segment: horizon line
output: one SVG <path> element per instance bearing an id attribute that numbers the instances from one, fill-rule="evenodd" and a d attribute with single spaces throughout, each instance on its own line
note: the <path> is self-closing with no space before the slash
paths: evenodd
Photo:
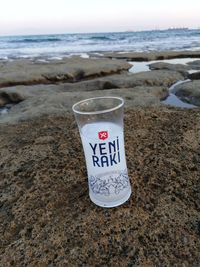
<path id="1" fill-rule="evenodd" d="M 200 26 L 196 26 L 198 27 L 172 27 L 160 29 L 156 27 L 157 28 L 150 29 L 138 30 L 134 30 L 128 29 L 130 30 L 116 31 L 109 31 L 87 32 L 74 32 L 50 33 L 37 33 L 39 34 L 34 33 L 20 34 L 21 33 L 13 34 L 1 34 L 0 32 L 0 37 L 7 37 L 24 36 L 30 36 L 47 35 L 55 35 L 80 34 L 95 34 L 112 33 L 121 33 L 142 32 L 159 31 L 163 31 L 187 30 L 200 30 Z"/>

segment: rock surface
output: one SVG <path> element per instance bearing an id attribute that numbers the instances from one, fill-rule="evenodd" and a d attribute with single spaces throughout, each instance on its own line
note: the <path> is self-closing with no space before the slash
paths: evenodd
<path id="1" fill-rule="evenodd" d="M 0 91 L 0 107 L 2 107 L 8 104 L 18 103 L 24 100 L 24 97 L 15 90 L 13 91 L 15 92 L 10 92 Z"/>
<path id="2" fill-rule="evenodd" d="M 140 72 L 140 73 L 125 75 L 127 74 L 109 76 L 105 78 L 101 78 L 105 81 L 105 80 L 110 82 L 116 86 L 119 87 L 128 87 L 141 86 L 139 85 L 146 86 L 163 86 L 168 87 L 170 86 L 177 81 L 184 79 L 184 76 L 178 72 L 174 71 L 164 70 L 154 70 L 156 71 L 144 72 Z"/>
<path id="3" fill-rule="evenodd" d="M 29 60 L 17 60 L 10 62 L 0 62 L 0 87 L 19 85 L 49 84 L 53 83 L 66 82 L 75 82 L 83 79 L 99 77 L 112 74 L 119 73 L 125 70 L 126 71 L 132 66 L 126 62 L 122 61 L 106 59 L 99 59 L 98 61 L 94 59 L 86 59 L 75 57 L 69 58 L 58 61 L 53 61 L 48 63 L 40 62 L 33 62 Z"/>
<path id="4" fill-rule="evenodd" d="M 0 116 L 0 122 L 14 122 L 27 119 L 44 114 L 64 113 L 71 110 L 72 103 L 82 99 L 96 96 L 113 95 L 117 95 L 126 98 L 128 106 L 134 107 L 143 106 L 156 106 L 160 105 L 160 100 L 165 99 L 168 95 L 168 87 L 180 80 L 184 79 L 183 75 L 176 71 L 162 70 L 157 70 L 149 72 L 143 72 L 135 74 L 128 74 L 112 75 L 96 79 L 73 83 L 65 83 L 57 85 L 45 85 L 23 86 L 16 86 L 1 88 L 0 101 L 1 106 L 8 103 L 4 101 L 4 95 L 8 95 L 9 100 L 14 94 L 18 95 L 19 99 L 24 100 L 24 101 L 14 106 L 10 109 L 9 113 L 4 116 Z"/>
<path id="5" fill-rule="evenodd" d="M 194 80 L 199 80 L 200 78 L 200 71 L 197 72 L 189 73 L 188 76 L 189 79 Z"/>
<path id="6" fill-rule="evenodd" d="M 182 58 L 200 58 L 200 51 L 167 51 L 159 52 L 155 51 L 153 52 L 142 52 L 140 53 L 136 52 L 120 53 L 116 52 L 112 52 L 104 53 L 103 56 L 108 58 L 123 59 L 127 60 L 128 61 L 146 61 L 161 60 L 165 59 Z"/>
<path id="7" fill-rule="evenodd" d="M 187 76 L 187 71 L 191 69 L 191 67 L 187 65 L 179 64 L 174 64 L 163 62 L 155 62 L 157 63 L 153 63 L 148 65 L 151 70 L 160 70 L 164 69 L 165 70 L 169 70 L 176 71 L 181 73 L 185 76 Z"/>
<path id="8" fill-rule="evenodd" d="M 200 219 L 200 185 L 199 181 L 200 165 L 200 110 L 180 110 L 164 108 L 150 108 L 125 111 L 125 132 L 127 161 L 133 192 L 129 201 L 120 207 L 112 209 L 106 209 L 100 208 L 91 203 L 88 196 L 87 177 L 84 158 L 77 127 L 72 116 L 44 117 L 9 126 L 0 125 L 0 184 L 1 192 L 0 221 L 0 266 L 27 266 L 31 267 L 48 266 L 136 266 L 140 267 L 171 266 L 187 266 L 198 267 L 200 260 L 200 239 L 198 229 L 198 223 Z"/>
<path id="9" fill-rule="evenodd" d="M 29 97 L 24 101 L 14 106 L 10 109 L 9 113 L 5 115 L 0 117 L 0 123 L 15 123 L 23 120 L 27 120 L 44 115 L 53 114 L 63 114 L 71 112 L 72 105 L 78 101 L 96 96 L 118 96 L 123 97 L 126 101 L 126 107 L 138 107 L 153 106 L 157 106 L 161 105 L 160 100 L 165 99 L 168 95 L 168 90 L 164 87 L 137 86 L 133 88 L 109 89 L 105 90 L 101 90 L 85 91 L 84 94 L 78 92 L 62 92 L 52 93 L 50 89 L 49 94 L 40 94 Z M 25 87 L 19 87 L 24 91 Z M 30 89 L 34 91 L 34 88 Z"/>
<path id="10" fill-rule="evenodd" d="M 184 101 L 197 106 L 200 106 L 200 81 L 198 80 L 194 81 L 193 81 L 181 84 L 175 87 L 175 93 L 178 97 Z"/>
<path id="11" fill-rule="evenodd" d="M 197 60 L 193 61 L 186 63 L 193 69 L 200 70 L 200 60 Z"/>

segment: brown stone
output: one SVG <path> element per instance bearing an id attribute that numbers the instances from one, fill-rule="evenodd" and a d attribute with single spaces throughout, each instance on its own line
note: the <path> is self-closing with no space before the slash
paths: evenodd
<path id="1" fill-rule="evenodd" d="M 130 266 L 147 267 L 162 266 L 198 266 L 200 261 L 200 246 L 198 224 L 200 216 L 199 176 L 200 170 L 199 158 L 200 114 L 199 110 L 187 110 L 163 108 L 148 108 L 144 109 L 130 110 L 125 112 L 125 138 L 127 162 L 133 192 L 129 201 L 123 205 L 112 209 L 104 209 L 96 206 L 89 200 L 86 168 L 83 152 L 77 127 L 73 116 L 65 114 L 56 117 L 51 115 L 12 125 L 0 125 L 0 184 L 1 188 L 0 225 L 0 266 Z"/>

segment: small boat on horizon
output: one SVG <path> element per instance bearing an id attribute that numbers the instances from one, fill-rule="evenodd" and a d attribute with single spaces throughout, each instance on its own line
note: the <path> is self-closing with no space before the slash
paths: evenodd
<path id="1" fill-rule="evenodd" d="M 186 27 L 171 27 L 166 30 L 171 31 L 175 31 L 179 30 L 180 31 L 185 31 L 190 29 Z"/>

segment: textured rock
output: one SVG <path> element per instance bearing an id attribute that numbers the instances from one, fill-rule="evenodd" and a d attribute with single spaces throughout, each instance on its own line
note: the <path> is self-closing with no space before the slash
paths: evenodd
<path id="1" fill-rule="evenodd" d="M 136 86 L 161 86 L 168 87 L 180 80 L 184 80 L 184 76 L 178 72 L 174 71 L 164 70 L 157 70 L 149 72 L 144 72 L 133 74 L 130 73 L 128 74 L 112 75 L 101 78 L 81 82 L 73 84 L 64 84 L 60 85 L 58 90 L 65 91 L 86 91 L 101 90 L 117 88 L 132 88 Z"/>
<path id="2" fill-rule="evenodd" d="M 167 51 L 159 52 L 156 51 L 152 52 L 132 52 L 124 53 L 112 52 L 104 53 L 103 56 L 109 58 L 124 59 L 128 61 L 144 61 L 161 60 L 165 59 L 182 58 L 199 58 L 200 56 L 200 51 Z"/>
<path id="3" fill-rule="evenodd" d="M 192 80 L 196 80 L 200 79 L 200 72 L 193 72 L 195 73 L 190 73 L 188 74 L 188 78 Z"/>
<path id="4" fill-rule="evenodd" d="M 187 63 L 191 68 L 192 69 L 196 70 L 200 70 L 200 60 L 194 60 L 196 61 L 192 61 Z"/>
<path id="5" fill-rule="evenodd" d="M 167 87 L 169 87 L 177 81 L 183 79 L 183 75 L 178 72 L 166 70 L 159 70 L 157 71 L 145 72 L 134 74 L 129 74 L 113 75 L 102 78 L 73 83 L 74 84 L 68 83 L 57 85 L 17 86 L 13 87 L 2 88 L 0 94 L 10 96 L 17 95 L 20 103 L 21 100 L 27 100 L 22 103 L 11 108 L 10 113 L 0 119 L 0 122 L 6 121 L 29 119 L 33 116 L 39 116 L 40 114 L 44 114 L 62 112 L 71 109 L 71 104 L 74 100 L 92 97 L 95 96 L 100 96 L 112 94 L 113 95 L 120 95 L 130 100 L 130 106 L 146 106 L 159 105 L 160 100 L 162 100 L 167 97 L 168 93 Z M 8 101 L 3 101 L 6 99 L 0 97 L 0 106 L 4 106 L 8 103 L 13 103 Z M 122 88 L 130 88 L 130 92 L 124 89 Z"/>
<path id="6" fill-rule="evenodd" d="M 175 87 L 175 93 L 180 99 L 184 101 L 192 104 L 198 106 L 200 106 L 200 81 L 198 80 L 194 81 L 193 81 L 181 84 Z"/>
<path id="7" fill-rule="evenodd" d="M 90 98 L 96 96 L 120 96 L 126 99 L 126 106 L 129 107 L 155 106 L 160 106 L 160 100 L 165 99 L 168 95 L 168 90 L 164 87 L 138 86 L 134 88 L 111 89 L 103 90 L 96 90 L 85 92 L 82 94 L 79 92 L 66 92 L 43 94 L 39 94 L 28 98 L 24 101 L 12 107 L 7 115 L 0 117 L 0 123 L 10 123 L 31 119 L 35 117 L 39 117 L 43 115 L 52 114 L 64 114 L 67 112 L 71 112 L 71 108 L 74 103 L 83 99 Z"/>
<path id="8" fill-rule="evenodd" d="M 8 104 L 18 103 L 24 100 L 23 96 L 21 95 L 17 92 L 3 92 L 5 91 L 1 92 L 0 90 L 0 107 L 2 107 Z"/>
<path id="9" fill-rule="evenodd" d="M 117 60 L 103 59 L 95 60 L 97 59 L 85 59 L 76 57 L 72 58 L 65 59 L 61 61 L 54 61 L 47 63 L 41 63 L 33 62 L 29 60 L 16 60 L 12 62 L 0 62 L 0 87 L 10 86 L 17 85 L 23 85 L 46 84 L 64 82 L 75 82 L 83 79 L 90 78 L 99 77 L 112 74 L 119 73 L 123 71 L 126 71 L 132 66 L 126 62 Z"/>
<path id="10" fill-rule="evenodd" d="M 190 70 L 191 68 L 190 66 L 181 64 L 174 64 L 163 62 L 155 62 L 157 63 L 153 63 L 148 65 L 151 70 L 162 70 L 162 69 L 166 70 L 170 70 L 182 73 L 185 76 L 187 76 L 187 70 Z"/>
<path id="11" fill-rule="evenodd" d="M 200 260 L 200 243 L 198 231 L 198 223 L 200 216 L 200 186 L 199 182 L 200 164 L 200 114 L 199 110 L 179 110 L 163 108 L 155 109 L 149 108 L 126 112 L 125 117 L 125 129 L 127 162 L 133 190 L 132 196 L 126 204 L 114 209 L 106 209 L 100 208 L 91 203 L 88 196 L 87 177 L 84 158 L 77 127 L 72 116 L 66 116 L 57 117 L 49 116 L 9 126 L 0 126 L 0 181 L 1 195 L 0 218 L 0 266 L 136 266 L 140 267 L 169 266 L 187 266 L 198 267 Z"/>
<path id="12" fill-rule="evenodd" d="M 102 78 L 98 78 L 79 82 L 73 83 L 51 84 L 46 85 L 20 86 L 14 86 L 5 88 L 1 88 L 2 92 L 11 93 L 15 92 L 21 94 L 24 98 L 29 97 L 41 94 L 48 94 L 60 92 L 73 91 L 86 91 L 101 90 L 119 88 L 131 88 L 137 86 L 164 86 L 168 87 L 177 81 L 184 79 L 184 76 L 178 72 L 174 71 L 164 70 L 156 70 L 149 72 L 143 72 L 134 74 L 128 73 L 130 74 L 110 75 Z"/>
<path id="13" fill-rule="evenodd" d="M 109 76 L 100 80 L 106 81 L 110 81 L 110 82 L 118 87 L 124 87 L 129 88 L 127 87 L 142 86 L 164 86 L 168 87 L 180 80 L 184 79 L 184 76 L 178 72 L 166 70 L 153 70 L 155 71 L 146 72 L 142 72 L 134 74 L 125 75 L 117 75 Z"/>

